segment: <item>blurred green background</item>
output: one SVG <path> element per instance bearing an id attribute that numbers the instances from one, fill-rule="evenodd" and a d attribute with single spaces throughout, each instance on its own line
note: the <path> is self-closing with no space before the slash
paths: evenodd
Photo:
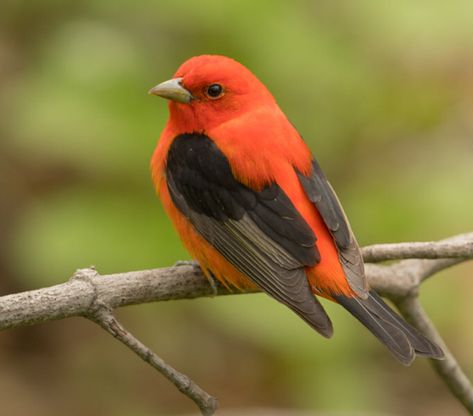
<path id="1" fill-rule="evenodd" d="M 0 7 L 0 291 L 5 294 L 63 282 L 78 268 L 93 264 L 103 273 L 167 266 L 187 256 L 156 198 L 149 176 L 149 159 L 168 115 L 165 102 L 146 95 L 149 88 L 171 76 L 183 60 L 201 53 L 222 53 L 241 61 L 262 79 L 309 144 L 337 190 L 361 244 L 436 239 L 473 229 L 473 4 L 471 0 L 382 2 L 365 0 L 353 1 L 176 1 L 86 0 L 81 2 L 4 0 Z M 135 306 L 118 311 L 125 325 L 163 357 L 220 399 L 222 409 L 236 408 L 244 416 L 254 407 L 305 409 L 318 414 L 339 414 L 460 415 L 464 412 L 438 380 L 425 360 L 420 359 L 410 368 L 401 367 L 373 337 L 337 306 L 327 305 L 334 322 L 335 337 L 326 342 L 289 311 L 261 294 Z M 0 385 L 3 415 L 183 415 L 195 412 L 193 404 L 116 341 L 86 320 L 74 319 L 1 333 L 0 337 Z M 429 280 L 422 288 L 422 301 L 468 374 L 473 375 L 472 264 L 465 264 Z"/>

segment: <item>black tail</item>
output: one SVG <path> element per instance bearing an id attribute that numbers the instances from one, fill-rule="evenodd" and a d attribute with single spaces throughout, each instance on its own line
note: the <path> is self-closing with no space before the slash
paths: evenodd
<path id="1" fill-rule="evenodd" d="M 368 298 L 364 300 L 357 298 L 352 298 L 341 296 L 333 296 L 336 300 L 374 334 L 391 352 L 403 365 L 410 365 L 416 355 L 420 355 L 433 358 L 440 359 L 445 357 L 439 346 L 429 340 L 404 320 L 395 312 L 373 291 L 371 291 Z"/>

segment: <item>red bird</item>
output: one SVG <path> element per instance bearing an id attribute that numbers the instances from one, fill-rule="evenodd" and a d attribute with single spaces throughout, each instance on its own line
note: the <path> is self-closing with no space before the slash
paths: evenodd
<path id="1" fill-rule="evenodd" d="M 179 68 L 173 78 L 152 88 L 149 93 L 168 99 L 170 116 L 152 158 L 152 178 L 165 208 L 185 245 L 210 280 L 215 277 L 225 286 L 242 289 L 256 286 L 291 309 L 323 336 L 330 337 L 333 332 L 331 321 L 314 294 L 341 304 L 375 335 L 402 364 L 410 365 L 416 354 L 436 358 L 444 357 L 441 349 L 408 324 L 368 287 L 360 250 L 337 196 L 302 138 L 283 113 L 266 87 L 244 65 L 224 56 L 204 55 L 191 58 Z"/>

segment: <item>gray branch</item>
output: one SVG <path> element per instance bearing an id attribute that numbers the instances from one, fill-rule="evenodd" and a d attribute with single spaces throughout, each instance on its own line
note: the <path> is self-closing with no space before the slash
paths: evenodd
<path id="1" fill-rule="evenodd" d="M 0 330 L 77 316 L 82 316 L 94 321 L 168 378 L 185 394 L 197 404 L 205 416 L 214 414 L 218 402 L 186 376 L 176 371 L 124 329 L 112 314 L 114 308 L 148 302 L 195 298 L 209 296 L 235 294 L 219 284 L 211 285 L 194 262 L 185 262 L 179 266 L 106 275 L 99 275 L 94 268 L 79 269 L 68 282 L 50 287 L 0 297 Z M 469 411 L 473 415 L 473 390 L 470 383 L 430 322 L 433 333 L 426 325 L 426 314 L 413 313 L 412 308 L 406 307 L 413 298 L 416 303 L 420 284 L 427 278 L 441 270 L 469 259 L 473 258 L 473 233 L 468 233 L 437 242 L 418 243 L 382 244 L 363 248 L 363 255 L 366 262 L 377 262 L 403 259 L 397 263 L 385 265 L 375 264 L 366 264 L 367 277 L 371 287 L 392 300 L 400 307 L 402 313 L 417 327 L 445 347 L 446 359 L 440 363 L 433 360 L 435 368 L 450 389 Z M 417 302 L 414 309 L 420 307 Z"/>
<path id="2" fill-rule="evenodd" d="M 363 257 L 365 262 L 370 263 L 380 262 L 390 260 L 410 259 L 414 258 L 425 259 L 452 258 L 473 258 L 473 233 L 466 233 L 437 242 L 418 242 L 402 243 L 378 244 L 364 247 L 362 250 Z"/>
<path id="3" fill-rule="evenodd" d="M 419 301 L 418 297 L 410 296 L 396 303 L 399 309 L 406 319 L 417 326 L 421 331 L 442 348 L 445 355 L 445 360 L 430 360 L 435 370 L 447 385 L 450 390 L 470 413 L 473 414 L 473 386 L 461 368 L 453 355 L 439 334 L 434 325 L 421 305 Z"/>
<path id="4" fill-rule="evenodd" d="M 218 406 L 218 400 L 210 395 L 202 389 L 193 381 L 187 376 L 179 372 L 169 365 L 163 360 L 126 330 L 118 321 L 112 313 L 106 306 L 97 307 L 96 311 L 88 318 L 94 321 L 118 340 L 124 344 L 146 362 L 156 369 L 175 385 L 181 392 L 193 400 L 199 407 L 203 416 L 210 416 L 214 414 Z"/>

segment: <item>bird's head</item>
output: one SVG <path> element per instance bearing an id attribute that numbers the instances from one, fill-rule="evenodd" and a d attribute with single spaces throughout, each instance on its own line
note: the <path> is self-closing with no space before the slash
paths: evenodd
<path id="1" fill-rule="evenodd" d="M 182 125 L 185 130 L 203 130 L 201 126 L 208 128 L 227 121 L 239 116 L 244 112 L 251 111 L 263 106 L 275 106 L 275 100 L 266 88 L 246 67 L 234 60 L 227 57 L 216 55 L 201 55 L 190 59 L 183 63 L 177 71 L 172 79 L 161 83 L 151 89 L 148 93 L 171 100 L 169 105 L 171 118 L 174 122 Z"/>

